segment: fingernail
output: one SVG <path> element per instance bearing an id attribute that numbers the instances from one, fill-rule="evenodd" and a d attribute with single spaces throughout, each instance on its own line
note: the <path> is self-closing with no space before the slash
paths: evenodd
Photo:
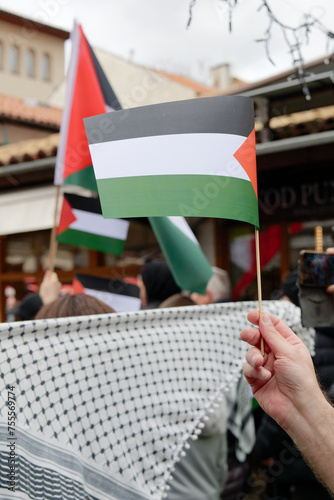
<path id="1" fill-rule="evenodd" d="M 268 324 L 272 323 L 271 319 L 269 315 L 270 314 L 264 313 L 262 315 L 262 321 L 267 324 Z"/>
<path id="2" fill-rule="evenodd" d="M 251 365 L 254 366 L 255 366 L 255 364 L 258 358 L 258 355 L 257 354 L 253 354 L 251 357 L 250 362 L 251 360 Z"/>
<path id="3" fill-rule="evenodd" d="M 266 380 L 270 375 L 270 372 L 267 370 L 262 369 L 260 372 L 260 377 L 262 380 Z"/>

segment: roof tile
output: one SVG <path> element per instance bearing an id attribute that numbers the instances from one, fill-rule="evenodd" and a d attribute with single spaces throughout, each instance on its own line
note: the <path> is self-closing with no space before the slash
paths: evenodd
<path id="1" fill-rule="evenodd" d="M 32 139 L 18 142 L 0 147 L 0 165 L 5 165 L 17 163 L 22 163 L 28 161 L 32 161 L 43 157 L 55 156 L 58 148 L 60 133 L 55 133 L 41 139 Z"/>
<path id="2" fill-rule="evenodd" d="M 60 127 L 62 115 L 62 109 L 58 108 L 50 107 L 39 105 L 33 105 L 29 104 L 22 99 L 21 98 L 0 94 L 0 116 L 20 121 L 56 128 Z"/>

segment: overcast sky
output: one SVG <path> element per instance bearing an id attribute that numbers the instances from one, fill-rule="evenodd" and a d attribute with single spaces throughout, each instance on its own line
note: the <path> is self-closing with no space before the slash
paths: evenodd
<path id="1" fill-rule="evenodd" d="M 292 59 L 287 45 L 279 29 L 275 29 L 270 42 L 270 55 L 275 65 L 268 60 L 264 45 L 255 41 L 263 37 L 269 25 L 269 18 L 265 8 L 260 8 L 263 0 L 238 0 L 232 16 L 232 33 L 229 32 L 227 3 L 223 0 L 197 0 L 193 10 L 192 22 L 187 30 L 190 0 L 0 0 L 0 8 L 5 9 L 48 24 L 72 30 L 74 17 L 81 23 L 86 36 L 92 46 L 99 47 L 139 64 L 188 76 L 205 83 L 209 83 L 209 68 L 220 63 L 230 63 L 232 75 L 247 81 L 256 81 L 292 68 Z M 269 0 L 268 2 L 275 16 L 286 25 L 295 28 L 303 21 L 303 14 L 308 13 L 317 18 L 330 31 L 334 31 L 334 0 Z M 306 62 L 325 56 L 330 51 L 334 52 L 334 39 L 328 46 L 328 39 L 321 30 L 315 28 L 310 35 L 308 44 L 304 43 L 303 57 Z"/>

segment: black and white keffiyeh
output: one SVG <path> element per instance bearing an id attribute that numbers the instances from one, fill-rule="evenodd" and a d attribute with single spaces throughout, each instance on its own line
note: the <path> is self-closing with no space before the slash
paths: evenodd
<path id="1" fill-rule="evenodd" d="M 206 414 L 213 411 L 223 394 L 241 375 L 241 369 L 248 346 L 240 340 L 240 331 L 247 326 L 247 312 L 258 307 L 257 301 L 166 309 L 160 309 L 118 314 L 0 324 L 1 361 L 0 396 L 0 498 L 55 500 L 109 499 L 120 500 L 159 500 L 164 497 L 166 483 L 170 480 L 173 468 L 189 438 L 200 434 Z M 278 316 L 297 332 L 309 348 L 313 350 L 314 330 L 301 327 L 299 309 L 288 302 L 270 301 L 263 303 L 263 309 Z M 15 423 L 15 434 L 9 434 L 9 416 L 8 391 L 15 394 Z M 10 469 L 10 450 L 14 451 L 16 461 Z M 9 477 L 15 481 L 15 494 L 9 488 Z"/>

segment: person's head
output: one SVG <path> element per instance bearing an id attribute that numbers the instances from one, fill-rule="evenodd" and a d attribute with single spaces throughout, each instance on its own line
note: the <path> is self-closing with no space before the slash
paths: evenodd
<path id="1" fill-rule="evenodd" d="M 138 278 L 138 285 L 140 289 L 140 297 L 143 304 L 160 303 L 172 295 L 180 292 L 180 289 L 175 282 L 167 263 L 161 259 L 153 259 L 143 266 L 143 267 L 140 271 Z"/>
<path id="2" fill-rule="evenodd" d="M 116 312 L 111 307 L 98 299 L 92 296 L 80 293 L 75 295 L 67 294 L 61 296 L 52 302 L 43 306 L 38 312 L 35 317 L 35 319 L 44 319 L 77 316 L 99 314 L 112 313 Z"/>
<path id="3" fill-rule="evenodd" d="M 212 267 L 214 274 L 210 279 L 208 283 L 206 288 L 206 292 L 204 295 L 194 292 L 191 294 L 191 298 L 197 305 L 201 305 L 214 303 L 225 300 L 228 301 L 231 297 L 231 285 L 229 277 L 226 271 L 223 270 L 216 267 Z"/>
<path id="4" fill-rule="evenodd" d="M 159 306 L 159 308 L 179 307 L 192 305 L 196 305 L 194 301 L 188 296 L 185 296 L 180 293 L 178 293 L 171 296 L 162 302 Z"/>
<path id="5" fill-rule="evenodd" d="M 280 300 L 287 300 L 299 307 L 300 305 L 299 300 L 298 289 L 299 291 L 298 284 L 298 270 L 294 270 L 290 272 L 281 286 L 281 295 Z"/>
<path id="6" fill-rule="evenodd" d="M 21 301 L 19 305 L 15 310 L 15 312 L 19 317 L 20 320 L 24 321 L 33 319 L 43 305 L 43 303 L 38 293 L 30 293 L 24 297 Z"/>

